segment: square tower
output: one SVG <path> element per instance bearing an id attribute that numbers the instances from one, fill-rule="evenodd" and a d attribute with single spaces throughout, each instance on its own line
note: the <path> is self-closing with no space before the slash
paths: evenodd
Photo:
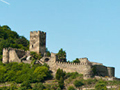
<path id="1" fill-rule="evenodd" d="M 46 33 L 41 31 L 32 31 L 34 32 L 30 32 L 30 46 L 29 47 L 30 51 L 33 51 L 37 53 L 41 53 L 43 56 L 46 51 Z"/>

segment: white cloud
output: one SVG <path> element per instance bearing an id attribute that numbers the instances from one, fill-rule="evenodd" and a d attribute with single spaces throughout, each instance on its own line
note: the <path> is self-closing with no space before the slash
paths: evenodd
<path id="1" fill-rule="evenodd" d="M 11 4 L 3 0 L 0 0 L 1 1 L 9 5 Z"/>

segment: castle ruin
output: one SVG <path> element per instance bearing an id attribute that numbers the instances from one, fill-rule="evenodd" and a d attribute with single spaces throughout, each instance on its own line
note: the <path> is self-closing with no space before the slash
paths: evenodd
<path id="1" fill-rule="evenodd" d="M 36 63 L 38 63 L 42 64 L 47 63 L 49 65 L 50 69 L 53 73 L 54 74 L 55 74 L 58 68 L 62 69 L 67 72 L 76 72 L 80 73 L 84 75 L 84 79 L 86 79 L 91 78 L 95 73 L 95 76 L 100 76 L 104 77 L 106 76 L 110 77 L 114 77 L 115 69 L 114 67 L 107 67 L 105 66 L 101 63 L 90 62 L 88 59 L 89 58 L 79 58 L 80 62 L 81 63 L 75 63 L 63 62 L 59 62 L 57 58 L 57 55 L 55 53 L 51 53 L 51 55 L 52 56 L 48 57 L 45 55 L 46 51 L 46 33 L 41 31 L 32 31 L 34 32 L 30 32 L 30 42 L 29 51 L 27 51 L 11 48 L 4 48 L 3 51 L 3 58 L 2 62 L 4 63 L 17 62 L 31 63 L 31 61 L 29 57 L 30 57 L 30 51 L 33 51 L 37 53 L 41 53 L 41 54 L 43 57 L 39 60 L 36 61 Z M 95 71 L 92 70 L 94 69 Z"/>

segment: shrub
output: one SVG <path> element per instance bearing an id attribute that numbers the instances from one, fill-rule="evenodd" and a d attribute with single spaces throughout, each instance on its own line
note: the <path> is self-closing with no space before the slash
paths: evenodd
<path id="1" fill-rule="evenodd" d="M 32 60 L 40 60 L 42 58 L 41 53 L 37 54 L 36 52 L 31 51 L 30 54 L 32 58 Z"/>
<path id="2" fill-rule="evenodd" d="M 97 83 L 95 86 L 95 90 L 107 90 L 106 85 L 103 83 Z"/>
<path id="3" fill-rule="evenodd" d="M 63 89 L 64 87 L 64 80 L 62 76 L 58 82 L 60 88 Z"/>
<path id="4" fill-rule="evenodd" d="M 75 87 L 79 88 L 83 85 L 85 84 L 79 80 L 75 80 L 74 83 Z"/>
<path id="5" fill-rule="evenodd" d="M 77 57 L 74 61 L 73 59 L 73 63 L 80 63 L 80 61 Z"/>
<path id="6" fill-rule="evenodd" d="M 29 81 L 25 81 L 22 83 L 21 84 L 20 88 L 23 90 L 28 89 L 32 89 L 32 88 Z"/>
<path id="7" fill-rule="evenodd" d="M 63 79 L 65 75 L 65 73 L 62 69 L 58 69 L 56 73 L 56 79 L 59 80 L 60 80 L 61 76 Z"/>
<path id="8" fill-rule="evenodd" d="M 45 89 L 45 86 L 41 83 L 36 83 L 33 88 L 33 90 L 41 90 Z"/>
<path id="9" fill-rule="evenodd" d="M 69 90 L 76 90 L 73 86 L 69 86 L 68 89 Z"/>
<path id="10" fill-rule="evenodd" d="M 66 73 L 65 78 L 69 78 L 69 77 L 73 79 L 77 78 L 78 76 L 83 77 L 83 75 L 76 72 L 71 72 L 73 73 Z"/>

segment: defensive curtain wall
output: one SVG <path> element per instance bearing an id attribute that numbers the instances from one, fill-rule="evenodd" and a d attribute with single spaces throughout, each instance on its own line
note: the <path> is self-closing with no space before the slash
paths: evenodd
<path id="1" fill-rule="evenodd" d="M 51 53 L 51 57 L 43 57 L 40 61 L 42 64 L 43 62 L 48 64 L 50 68 L 53 72 L 55 75 L 55 71 L 56 72 L 58 68 L 62 69 L 67 72 L 76 72 L 80 73 L 84 75 L 84 79 L 87 79 L 91 77 L 93 73 L 93 70 L 92 72 L 94 65 L 96 70 L 96 75 L 99 76 L 103 76 L 103 77 L 107 76 L 110 77 L 114 77 L 114 67 L 107 67 L 100 63 L 91 62 L 86 58 L 82 58 L 78 59 L 80 60 L 80 63 L 76 63 L 64 62 L 59 62 L 57 59 L 57 55 L 55 53 Z"/>

